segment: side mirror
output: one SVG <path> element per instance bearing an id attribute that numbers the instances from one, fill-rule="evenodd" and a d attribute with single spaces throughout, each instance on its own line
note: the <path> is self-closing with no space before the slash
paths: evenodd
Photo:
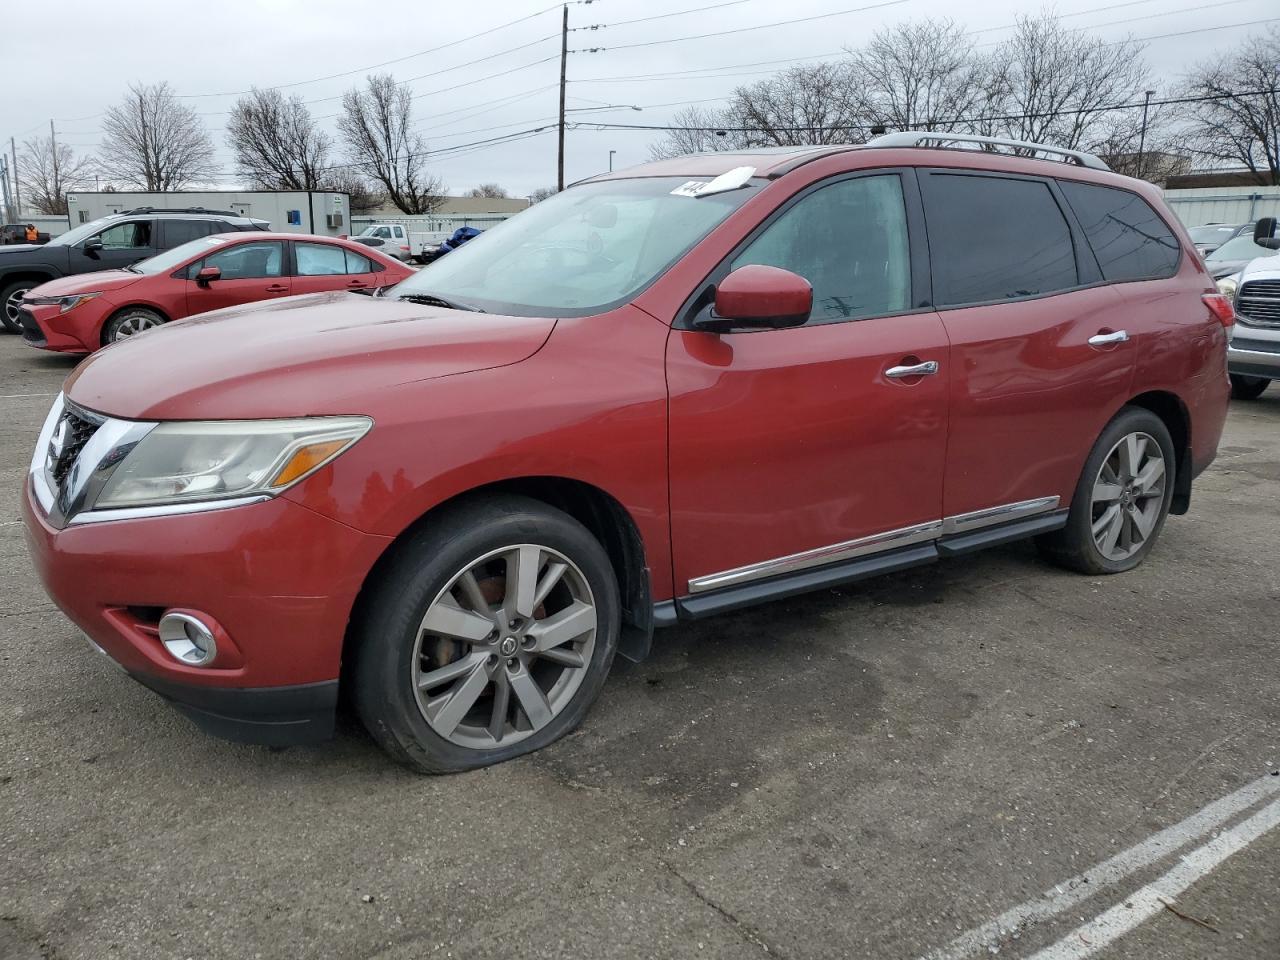
<path id="1" fill-rule="evenodd" d="M 713 314 L 705 326 L 722 329 L 737 327 L 774 329 L 801 326 L 809 319 L 813 301 L 812 287 L 806 279 L 790 271 L 772 266 L 753 264 L 735 269 L 719 283 L 716 290 Z"/>
<path id="2" fill-rule="evenodd" d="M 215 266 L 204 266 L 197 273 L 195 279 L 198 285 L 207 288 L 211 282 L 221 279 L 221 269 Z"/>
<path id="3" fill-rule="evenodd" d="M 83 250 L 86 255 L 96 258 L 100 252 L 105 248 L 101 238 L 95 237 L 89 239 L 84 243 Z"/>
<path id="4" fill-rule="evenodd" d="M 1276 237 L 1277 219 L 1273 217 L 1266 217 L 1258 220 L 1255 224 L 1253 238 L 1255 243 L 1269 249 L 1280 250 L 1280 238 Z"/>

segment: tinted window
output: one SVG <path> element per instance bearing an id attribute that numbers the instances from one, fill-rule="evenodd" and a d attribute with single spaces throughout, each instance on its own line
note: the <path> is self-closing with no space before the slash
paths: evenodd
<path id="1" fill-rule="evenodd" d="M 98 236 L 105 249 L 134 249 L 151 247 L 151 221 L 133 221 L 119 224 L 101 232 Z"/>
<path id="2" fill-rule="evenodd" d="M 295 243 L 295 251 L 297 275 L 308 276 L 342 275 L 347 272 L 344 248 L 334 245 L 307 243 Z"/>
<path id="3" fill-rule="evenodd" d="M 211 255 L 201 262 L 191 265 L 191 277 L 202 267 L 219 267 L 224 280 L 282 277 L 283 245 L 280 241 L 267 241 L 241 244 Z"/>
<path id="4" fill-rule="evenodd" d="M 166 220 L 164 226 L 165 246 L 171 248 L 209 235 L 215 232 L 221 232 L 220 224 L 214 221 L 194 221 Z"/>
<path id="5" fill-rule="evenodd" d="M 732 262 L 733 269 L 750 263 L 781 267 L 806 278 L 814 288 L 811 321 L 838 321 L 892 313 L 907 309 L 910 301 L 910 261 L 905 209 L 900 179 L 896 175 L 856 178 L 825 186 L 802 198 L 774 221 Z"/>
<path id="6" fill-rule="evenodd" d="M 1089 241 L 1105 279 L 1112 282 L 1167 277 L 1176 272 L 1179 256 L 1178 240 L 1151 206 L 1140 196 L 1125 190 L 1064 181 L 1060 185 Z M 1228 228 L 1228 237 L 1235 228 Z"/>
<path id="7" fill-rule="evenodd" d="M 1078 275 L 1070 229 L 1050 189 L 1044 182 L 980 176 L 933 174 L 923 177 L 935 297 L 939 305 L 954 305 L 1043 295 L 1078 285 Z"/>

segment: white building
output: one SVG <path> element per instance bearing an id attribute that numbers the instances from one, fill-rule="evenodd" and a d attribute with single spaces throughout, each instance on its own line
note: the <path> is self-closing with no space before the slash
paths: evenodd
<path id="1" fill-rule="evenodd" d="M 146 207 L 157 209 L 201 208 L 269 221 L 272 230 L 342 237 L 351 233 L 349 196 L 345 193 L 322 191 L 285 191 L 231 190 L 223 191 L 138 192 L 132 191 L 77 191 L 68 195 L 68 216 L 71 227 L 111 214 Z"/>

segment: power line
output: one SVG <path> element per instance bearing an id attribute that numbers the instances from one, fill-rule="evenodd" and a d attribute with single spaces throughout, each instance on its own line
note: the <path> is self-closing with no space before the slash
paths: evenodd
<path id="1" fill-rule="evenodd" d="M 752 0 L 726 0 L 726 1 L 705 6 L 659 14 L 629 20 L 571 28 L 569 32 L 584 31 L 592 31 L 686 15 L 731 6 L 741 5 Z"/>
<path id="2" fill-rule="evenodd" d="M 1191 12 L 1195 12 L 1251 1 L 1249 0 L 1219 0 L 1219 2 L 1205 4 L 1203 3 L 1174 10 L 1161 11 L 1141 16 L 1092 24 L 1088 24 L 1070 29 L 1077 32 L 1130 23 Z M 975 46 L 980 47 L 993 46 L 1007 41 L 989 41 Z M 1113 45 L 1117 43 L 1128 42 L 1127 38 L 1117 41 L 1109 42 L 1103 45 Z M 1006 29 L 1017 24 L 1013 24 L 1002 28 L 992 29 Z"/>
<path id="3" fill-rule="evenodd" d="M 594 47 L 569 51 L 573 53 L 593 53 L 691 41 L 736 34 L 800 23 L 811 22 L 854 13 L 895 6 L 910 2 L 910 0 L 883 0 L 883 2 L 816 15 L 739 28 L 702 34 L 602 47 Z"/>

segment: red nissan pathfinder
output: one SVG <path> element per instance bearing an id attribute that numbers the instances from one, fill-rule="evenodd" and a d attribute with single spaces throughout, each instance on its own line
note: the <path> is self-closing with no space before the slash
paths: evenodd
<path id="1" fill-rule="evenodd" d="M 23 504 L 32 554 L 51 597 L 90 638 L 135 677 L 215 734 L 276 746 L 329 736 L 341 683 L 375 739 L 396 759 L 426 772 L 460 771 L 540 749 L 576 727 L 601 689 L 615 655 L 643 658 L 656 628 L 1032 536 L 1048 560 L 1094 576 L 1130 570 L 1149 554 L 1169 513 L 1187 512 L 1194 478 L 1214 459 L 1229 400 L 1225 353 L 1233 314 L 1155 186 L 1114 174 L 1096 157 L 1056 147 L 917 132 L 851 145 L 684 156 L 594 178 L 543 201 L 377 296 L 327 292 L 211 312 L 159 327 L 97 353 L 70 376 L 38 439 Z"/>

